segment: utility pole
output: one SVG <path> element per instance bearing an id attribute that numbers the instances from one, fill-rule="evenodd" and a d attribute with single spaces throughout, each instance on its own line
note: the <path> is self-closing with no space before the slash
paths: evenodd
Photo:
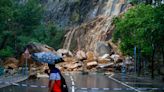
<path id="1" fill-rule="evenodd" d="M 135 75 L 137 72 L 137 67 L 136 54 L 136 45 L 134 48 L 134 58 L 135 70 Z"/>

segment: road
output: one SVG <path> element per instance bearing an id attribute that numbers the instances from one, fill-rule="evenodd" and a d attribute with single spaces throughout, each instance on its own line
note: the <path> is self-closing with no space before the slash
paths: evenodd
<path id="1" fill-rule="evenodd" d="M 73 80 L 75 84 L 75 89 L 74 89 L 75 91 L 74 92 L 110 92 L 108 91 L 112 92 L 116 92 L 117 89 L 118 90 L 117 88 L 127 88 L 127 87 L 109 78 L 109 77 L 102 74 L 91 73 L 91 74 L 84 75 L 80 74 L 72 74 Z M 124 90 L 121 91 L 124 92 L 128 92 L 127 90 L 122 91 Z M 109 88 L 115 88 L 116 90 L 114 90 Z M 130 91 L 129 92 L 133 92 L 132 90 Z M 73 91 L 73 89 L 71 90 Z"/>
<path id="2" fill-rule="evenodd" d="M 138 79 L 127 76 L 125 77 L 119 74 L 107 75 L 105 75 L 101 73 L 96 73 L 84 74 L 84 75 L 80 73 L 65 73 L 64 76 L 67 82 L 69 88 L 69 92 L 139 92 L 143 91 L 148 92 L 152 90 L 156 90 L 152 92 L 163 92 L 163 90 L 159 91 L 158 88 L 164 88 L 164 86 L 162 85 L 158 85 L 151 83 L 147 82 L 143 80 Z M 0 89 L 0 92 L 47 92 L 48 88 L 44 88 L 47 86 L 48 82 L 48 78 L 39 78 L 41 79 L 31 80 L 27 80 L 20 83 L 19 84 L 21 85 L 14 86 L 10 86 L 3 88 Z M 149 89 L 144 89 L 146 88 L 151 88 Z M 153 88 L 155 89 L 152 89 Z"/>

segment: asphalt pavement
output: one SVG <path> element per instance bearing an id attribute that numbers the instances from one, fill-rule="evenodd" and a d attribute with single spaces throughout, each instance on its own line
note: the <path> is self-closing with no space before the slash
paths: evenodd
<path id="1" fill-rule="evenodd" d="M 105 75 L 102 73 L 91 73 L 87 74 L 77 73 L 65 73 L 63 74 L 65 78 L 69 88 L 69 92 L 163 92 L 164 90 L 164 86 L 162 85 L 153 84 L 153 83 L 145 81 L 146 80 L 139 79 L 135 77 L 127 76 L 119 74 L 113 74 Z M 9 87 L 0 88 L 0 92 L 47 92 L 48 90 L 47 86 L 48 84 L 48 78 L 42 78 L 38 79 L 32 80 L 28 80 L 18 83 L 17 85 L 7 86 Z"/>

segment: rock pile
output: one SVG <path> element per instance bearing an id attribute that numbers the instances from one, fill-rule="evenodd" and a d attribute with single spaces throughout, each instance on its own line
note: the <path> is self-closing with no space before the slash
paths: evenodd
<path id="1" fill-rule="evenodd" d="M 100 43 L 103 44 L 103 45 L 99 47 L 99 49 L 102 52 L 98 51 L 94 52 L 93 50 L 89 50 L 87 51 L 80 49 L 73 53 L 70 51 L 66 49 L 60 49 L 56 51 L 50 47 L 46 45 L 41 45 L 31 44 L 31 53 L 33 52 L 52 51 L 56 54 L 57 54 L 64 58 L 62 59 L 66 62 L 63 62 L 55 65 L 61 70 L 64 71 L 94 71 L 101 70 L 114 72 L 116 70 L 121 71 L 121 68 L 123 64 L 123 60 L 127 66 L 130 66 L 134 64 L 131 62 L 131 58 L 125 58 L 125 59 L 121 56 L 120 55 L 113 52 L 112 51 L 112 47 L 109 48 L 105 43 Z M 5 61 L 4 65 L 7 67 L 17 68 L 25 63 L 25 57 L 22 55 L 20 59 L 21 60 L 18 60 L 14 58 L 9 58 Z M 34 63 L 30 57 L 28 60 L 28 65 L 30 69 L 35 68 L 35 70 L 39 70 L 40 72 L 44 72 L 44 69 L 48 69 L 47 64 L 43 64 L 35 62 Z M 102 47 L 103 50 L 100 49 Z M 106 53 L 105 51 L 106 49 Z"/>
<path id="2" fill-rule="evenodd" d="M 58 64 L 57 67 L 58 67 L 63 71 L 96 71 L 100 69 L 102 69 L 108 71 L 114 72 L 115 69 L 121 71 L 121 67 L 124 59 L 119 55 L 118 54 L 114 54 L 114 53 L 110 55 L 108 54 L 106 54 L 99 56 L 92 51 L 88 51 L 86 52 L 82 50 L 77 51 L 75 54 L 71 54 L 74 56 L 67 56 L 63 57 L 65 62 Z"/>

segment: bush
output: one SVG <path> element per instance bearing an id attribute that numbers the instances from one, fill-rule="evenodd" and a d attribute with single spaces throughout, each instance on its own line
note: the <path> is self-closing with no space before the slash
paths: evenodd
<path id="1" fill-rule="evenodd" d="M 1 50 L 0 51 L 0 55 L 2 58 L 9 57 L 13 56 L 14 55 L 14 51 L 11 47 L 7 46 L 7 47 Z"/>

